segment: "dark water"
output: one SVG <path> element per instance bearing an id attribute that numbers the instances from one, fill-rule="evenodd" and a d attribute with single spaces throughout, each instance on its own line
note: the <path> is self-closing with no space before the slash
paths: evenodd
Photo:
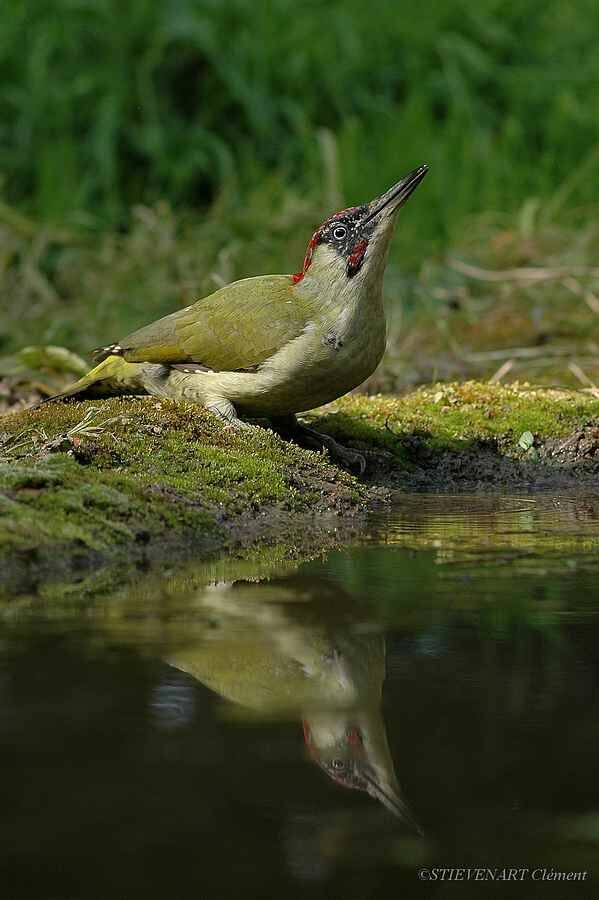
<path id="1" fill-rule="evenodd" d="M 82 585 L 44 585 L 38 598 L 16 598 L 0 608 L 1 895 L 9 900 L 127 900 L 131 898 L 446 898 L 599 897 L 599 493 L 577 497 L 406 497 L 394 510 L 373 520 L 363 545 L 300 564 L 275 548 L 245 560 L 234 559 L 141 575 L 136 585 L 110 586 L 91 603 Z"/>

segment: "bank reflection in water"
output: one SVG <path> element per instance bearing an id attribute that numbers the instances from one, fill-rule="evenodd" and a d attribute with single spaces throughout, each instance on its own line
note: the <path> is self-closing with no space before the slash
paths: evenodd
<path id="1" fill-rule="evenodd" d="M 166 654 L 166 662 L 195 678 L 233 705 L 236 716 L 266 719 L 297 719 L 301 724 L 308 755 L 339 786 L 366 792 L 411 827 L 417 827 L 402 796 L 387 739 L 381 707 L 385 667 L 385 646 L 383 633 L 370 622 L 356 619 L 355 605 L 339 585 L 299 577 L 254 585 L 248 582 L 222 583 L 201 590 L 191 602 L 192 615 L 187 615 L 182 639 L 178 618 L 163 627 L 175 637 L 175 650 Z"/>

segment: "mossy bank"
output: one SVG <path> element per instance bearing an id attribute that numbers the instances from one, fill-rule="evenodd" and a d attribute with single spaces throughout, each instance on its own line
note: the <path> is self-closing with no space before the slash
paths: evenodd
<path id="1" fill-rule="evenodd" d="M 32 578 L 44 578 L 49 571 L 83 571 L 108 561 L 129 567 L 192 552 L 200 557 L 261 541 L 318 546 L 334 531 L 339 519 L 349 520 L 367 505 L 373 491 L 330 464 L 323 455 L 301 449 L 260 428 L 238 430 L 225 427 L 211 414 L 198 407 L 145 398 L 76 403 L 53 403 L 0 418 L 0 583 L 20 581 L 26 572 Z"/>
<path id="2" fill-rule="evenodd" d="M 347 397 L 333 405 L 319 418 L 318 427 L 339 439 L 371 454 L 370 478 L 391 487 L 413 490 L 441 491 L 572 488 L 599 484 L 599 392 L 541 388 L 515 383 L 509 386 L 471 381 L 462 383 L 441 383 L 416 390 L 402 397 L 383 395 L 369 397 L 358 395 Z"/>
<path id="3" fill-rule="evenodd" d="M 290 552 L 328 546 L 353 534 L 361 527 L 361 515 L 374 504 L 387 501 L 392 495 L 388 488 L 445 490 L 590 484 L 599 472 L 599 400 L 583 392 L 533 389 L 525 385 L 507 387 L 470 382 L 460 385 L 438 385 L 403 396 L 347 397 L 317 414 L 319 428 L 365 453 L 368 463 L 367 477 L 362 482 L 328 462 L 326 456 L 296 447 L 261 427 L 241 431 L 224 427 L 211 414 L 197 407 L 146 398 L 51 404 L 0 418 L 0 585 L 48 577 L 49 573 L 85 573 L 106 562 L 130 567 L 192 553 L 204 556 L 264 543 L 288 546 Z"/>

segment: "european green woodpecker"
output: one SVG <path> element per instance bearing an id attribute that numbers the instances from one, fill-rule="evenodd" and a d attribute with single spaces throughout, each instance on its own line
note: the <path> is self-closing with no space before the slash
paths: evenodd
<path id="1" fill-rule="evenodd" d="M 361 384 L 375 370 L 385 350 L 386 325 L 382 294 L 383 277 L 396 214 L 425 176 L 428 168 L 422 165 L 371 202 L 335 213 L 318 228 L 310 239 L 301 270 L 293 275 L 269 275 L 242 279 L 95 352 L 100 364 L 57 398 L 147 393 L 203 405 L 231 425 L 243 425 L 237 414 L 268 419 L 286 435 L 310 446 L 324 446 L 344 464 L 364 470 L 364 458 L 297 422 L 295 415 L 334 400 Z"/>

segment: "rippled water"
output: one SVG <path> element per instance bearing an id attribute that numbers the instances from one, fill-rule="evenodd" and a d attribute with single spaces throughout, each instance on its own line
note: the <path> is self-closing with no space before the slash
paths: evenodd
<path id="1" fill-rule="evenodd" d="M 0 607 L 0 762 L 3 782 L 0 849 L 3 895 L 12 900 L 128 900 L 132 898 L 257 898 L 534 897 L 599 897 L 599 595 L 599 494 L 577 496 L 408 496 L 371 520 L 363 543 L 302 564 L 275 548 L 246 559 L 232 558 L 141 575 L 135 585 L 107 585 L 104 594 L 89 601 L 83 585 L 45 585 L 37 597 L 20 597 Z"/>

